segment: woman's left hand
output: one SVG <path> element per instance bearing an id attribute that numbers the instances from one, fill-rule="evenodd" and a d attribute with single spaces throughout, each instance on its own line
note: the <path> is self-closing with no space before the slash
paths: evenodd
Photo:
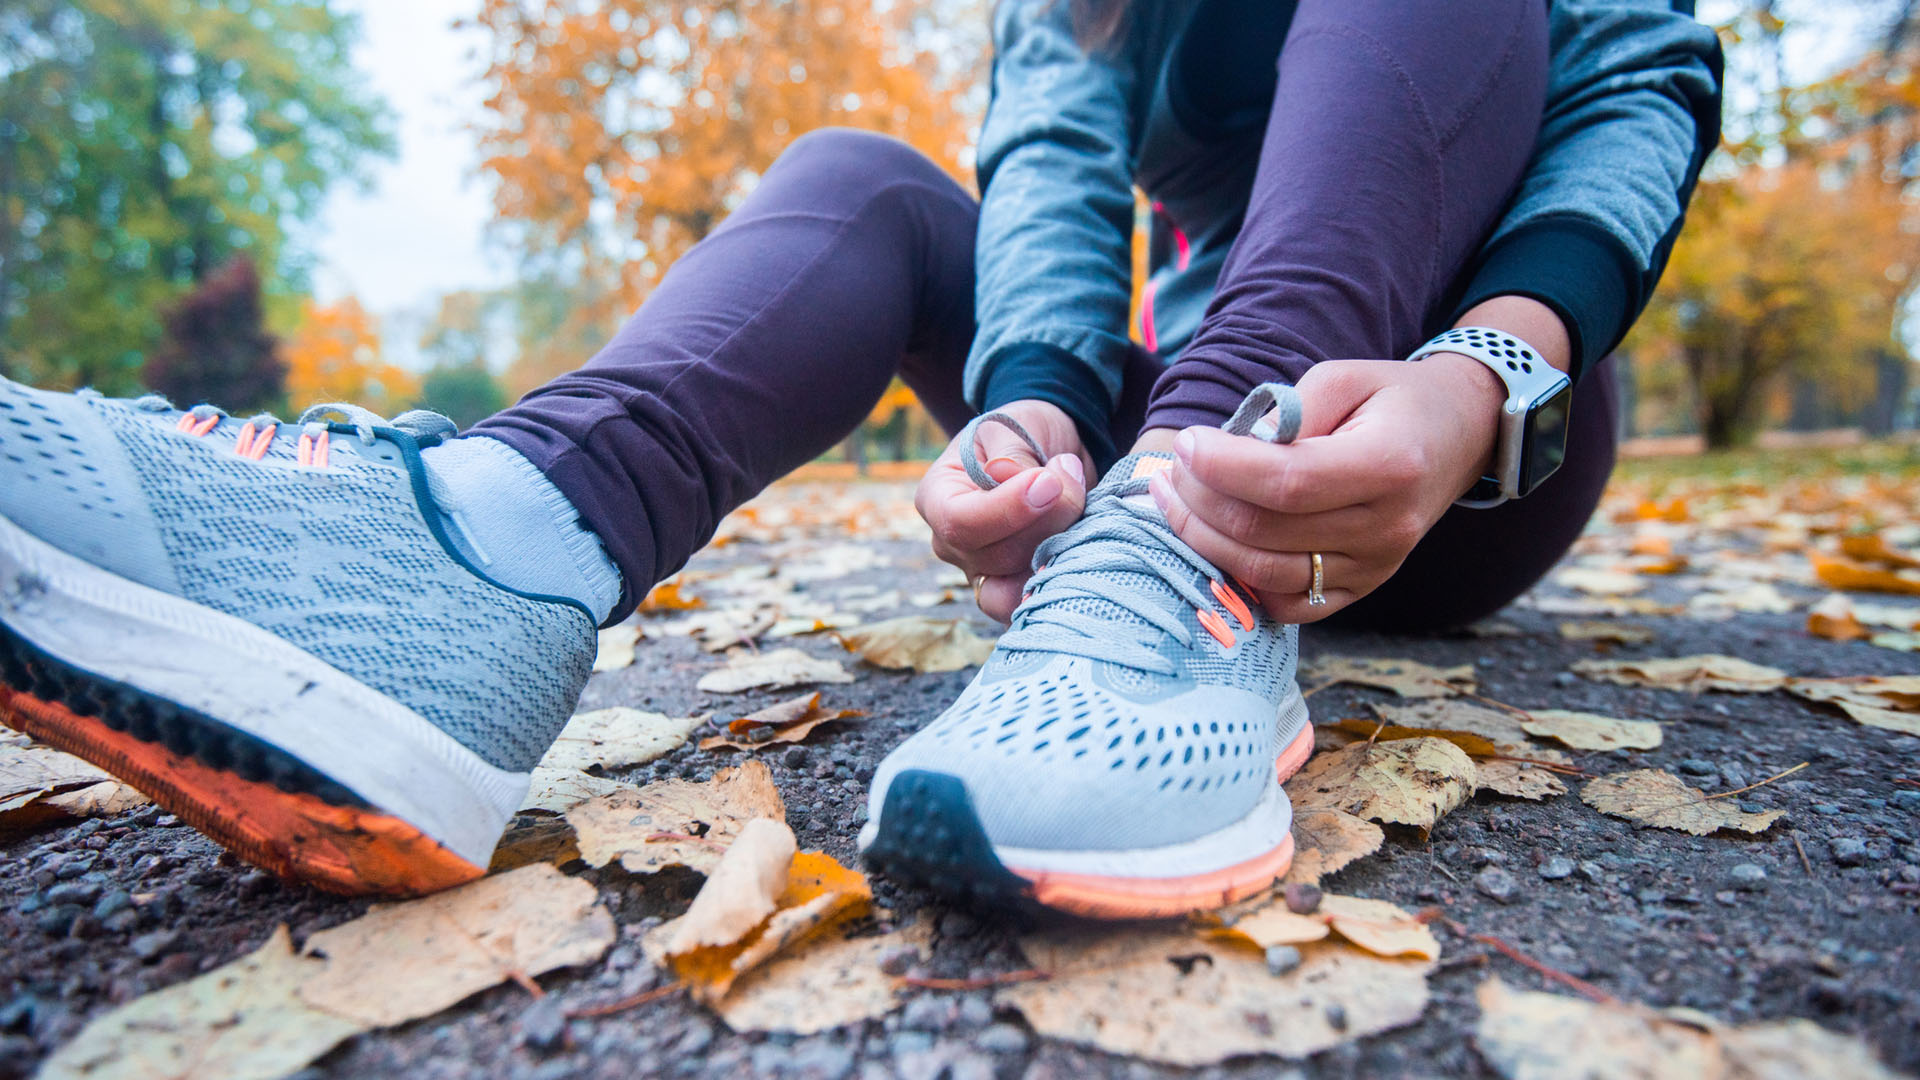
<path id="1" fill-rule="evenodd" d="M 1271 615 L 1283 623 L 1308 623 L 1335 613 L 1384 583 L 1452 504 L 1490 469 L 1505 392 L 1499 377 L 1470 357 L 1439 353 L 1418 362 L 1352 360 L 1317 363 L 1298 383 L 1304 415 L 1299 435 L 1292 444 L 1276 445 L 1210 428 L 1188 428 L 1174 437 L 1175 467 L 1152 478 L 1150 490 L 1177 535 L 1214 564 L 1256 590 Z M 1313 552 L 1322 554 L 1324 606 L 1307 604 Z"/>

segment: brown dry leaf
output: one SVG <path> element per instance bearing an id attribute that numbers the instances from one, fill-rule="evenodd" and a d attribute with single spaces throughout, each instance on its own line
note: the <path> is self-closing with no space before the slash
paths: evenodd
<path id="1" fill-rule="evenodd" d="M 1323 657 L 1304 666 L 1301 681 L 1310 683 L 1313 689 L 1344 683 L 1392 691 L 1401 697 L 1414 698 L 1448 697 L 1476 691 L 1477 685 L 1471 664 L 1441 669 L 1408 660 L 1349 657 Z"/>
<path id="2" fill-rule="evenodd" d="M 1703 1024 L 1695 1016 L 1670 1015 L 1632 1004 L 1592 1003 L 1579 998 L 1511 989 L 1496 977 L 1489 977 L 1476 991 L 1481 1013 L 1474 1039 L 1481 1055 L 1503 1076 L 1516 1080 L 1795 1080 L 1806 1077 L 1846 1077 L 1850 1080 L 1894 1080 L 1899 1075 L 1885 1067 L 1859 1038 L 1831 1032 L 1806 1019 L 1791 1019 L 1732 1027 Z"/>
<path id="3" fill-rule="evenodd" d="M 308 1005 L 373 1028 L 436 1014 L 474 993 L 513 977 L 528 977 L 598 959 L 617 936 L 610 914 L 598 904 L 597 889 L 587 881 L 565 876 L 548 864 L 538 863 L 414 901 L 376 906 L 366 916 L 309 936 L 301 953 L 326 959 L 326 966 L 299 986 L 298 995 Z"/>
<path id="4" fill-rule="evenodd" d="M 1833 705 L 1860 724 L 1911 735 L 1920 735 L 1920 676 L 1866 676 L 1849 678 L 1818 679 L 1806 678 L 1789 680 L 1787 688 L 1789 692 L 1806 700 Z"/>
<path id="5" fill-rule="evenodd" d="M 1357 860 L 1378 851 L 1384 841 L 1384 831 L 1374 823 L 1343 811 L 1328 809 L 1314 810 L 1295 808 L 1291 833 L 1296 844 L 1294 860 L 1283 880 L 1288 883 L 1319 884 L 1321 878 L 1337 871 Z"/>
<path id="6" fill-rule="evenodd" d="M 1553 739 L 1575 749 L 1588 750 L 1649 749 L 1659 747 L 1663 740 L 1662 728 L 1656 722 L 1618 719 L 1597 714 L 1563 710 L 1533 710 L 1520 724 L 1529 735 Z"/>
<path id="7" fill-rule="evenodd" d="M 1626 571 L 1583 567 L 1571 567 L 1560 571 L 1552 577 L 1555 583 L 1564 587 L 1597 596 L 1622 596 L 1640 592 L 1646 588 L 1647 583 L 1635 574 Z"/>
<path id="8" fill-rule="evenodd" d="M 910 669 L 918 673 L 947 672 L 981 664 L 991 655 L 994 641 L 978 637 L 963 619 L 939 619 L 923 616 L 907 616 L 846 630 L 837 635 L 844 648 L 858 654 L 867 662 L 887 669 Z"/>
<path id="9" fill-rule="evenodd" d="M 24 735 L 0 744 L 0 829 L 25 829 L 62 817 L 111 816 L 148 803 L 144 795 L 103 770 L 79 758 L 30 741 Z"/>
<path id="10" fill-rule="evenodd" d="M 1713 654 L 1675 658 L 1612 661 L 1588 660 L 1575 662 L 1571 670 L 1588 678 L 1617 684 L 1696 692 L 1711 690 L 1731 692 L 1765 692 L 1781 688 L 1788 679 L 1785 672 L 1730 656 Z"/>
<path id="11" fill-rule="evenodd" d="M 1835 589 L 1909 595 L 1920 595 L 1920 576 L 1911 571 L 1890 569 L 1858 562 L 1846 558 L 1826 555 L 1816 551 L 1809 551 L 1808 556 L 1817 579 L 1823 584 Z"/>
<path id="12" fill-rule="evenodd" d="M 572 768 L 558 769 L 538 765 L 532 772 L 532 781 L 519 809 L 523 812 L 536 810 L 559 814 L 582 802 L 609 794 L 631 786 L 617 781 L 593 775 Z"/>
<path id="13" fill-rule="evenodd" d="M 685 914 L 658 927 L 649 937 L 664 958 L 675 958 L 704 949 L 735 945 L 760 926 L 778 908 L 777 901 L 786 888 L 789 868 L 798 849 L 792 830 L 783 823 L 764 818 L 749 819 L 708 877 Z"/>
<path id="14" fill-rule="evenodd" d="M 614 768 L 642 764 L 657 759 L 683 744 L 708 716 L 677 717 L 625 707 L 616 707 L 575 714 L 539 763 L 549 769 L 584 771 L 595 767 Z"/>
<path id="15" fill-rule="evenodd" d="M 639 627 L 628 625 L 619 625 L 598 631 L 598 645 L 592 671 L 598 673 L 622 669 L 633 665 L 640 633 Z"/>
<path id="16" fill-rule="evenodd" d="M 1634 645 L 1648 644 L 1654 640 L 1656 634 L 1651 628 L 1640 625 L 1610 621 L 1570 621 L 1559 624 L 1558 631 L 1562 639 L 1594 641 L 1613 644 Z"/>
<path id="17" fill-rule="evenodd" d="M 1289 909 L 1284 898 L 1276 893 L 1269 893 L 1266 902 L 1213 931 L 1212 936 L 1238 938 L 1263 950 L 1276 945 L 1297 944 L 1325 939 L 1332 932 L 1327 920 L 1314 914 L 1298 914 Z"/>
<path id="18" fill-rule="evenodd" d="M 1515 798 L 1537 801 L 1567 793 L 1565 783 L 1551 770 L 1530 762 L 1536 761 L 1564 763 L 1564 756 L 1552 750 L 1536 750 L 1528 755 L 1531 761 L 1517 761 L 1500 758 L 1476 759 L 1476 792 L 1485 790 Z"/>
<path id="19" fill-rule="evenodd" d="M 1314 758 L 1286 785 L 1296 811 L 1334 809 L 1376 821 L 1428 828 L 1467 799 L 1476 785 L 1474 762 L 1461 750 L 1449 742 L 1433 738 L 1417 738 L 1370 745 L 1357 743 Z"/>
<path id="20" fill-rule="evenodd" d="M 682 593 L 683 582 L 677 579 L 656 584 L 636 609 L 643 613 L 675 612 L 699 609 L 705 606 L 703 598 L 686 596 Z"/>
<path id="21" fill-rule="evenodd" d="M 287 929 L 282 925 L 254 952 L 200 976 L 148 994 L 93 1019 L 80 1033 L 46 1060 L 37 1075 L 45 1080 L 147 1080 L 164 1077 L 197 1080 L 271 1080 L 297 1071 L 339 1043 L 367 1029 L 367 1025 L 306 1005 L 296 993 L 301 984 L 326 967 L 324 961 L 296 956 Z"/>
<path id="22" fill-rule="evenodd" d="M 1272 976 L 1257 949 L 1171 927 L 1121 928 L 1082 925 L 1063 927 L 1022 939 L 1021 946 L 1032 966 L 1051 973 L 1050 979 L 1001 988 L 995 1002 L 1018 1009 L 1039 1035 L 1179 1067 L 1213 1064 L 1238 1055 L 1272 1054 L 1299 1059 L 1342 1043 L 1412 1023 L 1422 1015 L 1428 998 L 1426 978 L 1433 965 L 1422 960 L 1378 958 L 1337 940 L 1302 943 L 1300 966 L 1283 976 Z M 1329 1016 L 1344 1015 L 1345 1025 L 1335 1028 Z"/>
<path id="23" fill-rule="evenodd" d="M 1851 534 L 1840 537 L 1841 552 L 1849 558 L 1863 562 L 1876 563 L 1898 569 L 1920 569 L 1920 558 L 1892 547 L 1879 534 Z"/>
<path id="24" fill-rule="evenodd" d="M 779 1032 L 806 1035 L 883 1016 L 898 1006 L 902 997 L 899 981 L 881 970 L 883 958 L 901 948 L 927 949 L 931 940 L 931 925 L 917 922 L 891 934 L 849 938 L 841 929 L 831 927 L 804 944 L 739 977 L 727 995 L 711 1006 L 732 1030 Z"/>
<path id="25" fill-rule="evenodd" d="M 1429 961 L 1438 961 L 1441 951 L 1439 943 L 1429 927 L 1401 908 L 1385 901 L 1329 894 L 1325 894 L 1316 914 L 1324 916 L 1334 931 L 1355 945 L 1380 957 L 1410 956 Z"/>
<path id="26" fill-rule="evenodd" d="M 683 865 L 709 873 L 749 820 L 763 817 L 784 823 L 785 808 L 765 763 L 752 759 L 739 767 L 722 770 L 704 784 L 674 778 L 596 798 L 567 810 L 566 819 L 577 831 L 581 856 L 593 866 L 604 866 L 616 859 L 631 873 L 651 873 L 672 865 Z"/>
<path id="27" fill-rule="evenodd" d="M 824 710 L 819 707 L 820 693 L 815 692 L 793 698 L 731 721 L 728 725 L 729 735 L 713 736 L 702 740 L 699 746 L 703 751 L 726 747 L 749 751 L 763 746 L 801 742 L 816 728 L 826 723 L 865 716 L 865 711 L 853 709 Z"/>
<path id="28" fill-rule="evenodd" d="M 1872 636 L 1872 632 L 1849 610 L 1827 611 L 1817 607 L 1809 613 L 1806 627 L 1808 634 L 1829 640 L 1841 641 L 1860 640 Z"/>
<path id="29" fill-rule="evenodd" d="M 496 845 L 488 867 L 488 873 L 499 874 L 535 863 L 547 863 L 559 868 L 580 858 L 575 831 L 565 820 L 543 820 L 510 828 Z"/>
<path id="30" fill-rule="evenodd" d="M 855 679 L 838 661 L 815 658 L 796 648 L 784 648 L 761 653 L 742 651 L 731 656 L 726 665 L 701 677 L 696 684 L 697 689 L 706 693 L 737 693 L 756 688 L 780 688 L 823 683 L 851 683 Z"/>
<path id="31" fill-rule="evenodd" d="M 1676 776 L 1661 769 L 1645 769 L 1601 776 L 1589 782 L 1581 792 L 1582 800 L 1599 811 L 1646 826 L 1668 828 L 1703 837 L 1725 828 L 1759 834 L 1785 815 L 1780 809 L 1753 814 L 1741 811 L 1730 799 L 1709 797 L 1702 791 L 1688 786 Z"/>
<path id="32" fill-rule="evenodd" d="M 1495 756 L 1499 751 L 1493 741 L 1484 736 L 1470 732 L 1424 727 L 1411 727 L 1383 722 L 1370 722 L 1361 718 L 1349 717 L 1324 725 L 1365 740 L 1384 742 L 1425 737 L 1440 738 L 1452 743 L 1473 757 Z"/>
<path id="33" fill-rule="evenodd" d="M 1406 706 L 1372 705 L 1373 710 L 1390 725 L 1387 731 L 1431 735 L 1454 743 L 1475 759 L 1475 790 L 1490 790 L 1510 797 L 1537 800 L 1566 793 L 1566 785 L 1546 765 L 1570 765 L 1565 754 L 1531 746 L 1517 714 L 1456 700 L 1421 701 Z M 1406 737 L 1382 733 L 1380 739 Z"/>

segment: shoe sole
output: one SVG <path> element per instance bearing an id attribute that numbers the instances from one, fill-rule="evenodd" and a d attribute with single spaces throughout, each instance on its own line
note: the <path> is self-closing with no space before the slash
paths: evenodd
<path id="1" fill-rule="evenodd" d="M 54 549 L 0 516 L 0 722 L 105 769 L 251 863 L 334 893 L 401 896 L 435 891 L 482 876 L 494 845 L 526 790 L 527 774 L 496 769 L 405 707 L 271 634 L 239 619 L 115 575 Z"/>
<path id="2" fill-rule="evenodd" d="M 1313 727 L 1302 718 L 1301 730 L 1275 760 L 1276 782 L 1244 819 L 1213 833 L 1170 847 L 1129 852 L 1044 853 L 994 847 L 986 835 L 963 783 L 956 777 L 925 770 L 908 770 L 893 779 L 863 856 L 872 867 L 892 877 L 980 906 L 1045 908 L 1098 919 L 1162 918 L 1217 908 L 1254 894 L 1286 874 L 1294 857 L 1290 809 L 1279 785 L 1303 767 L 1313 750 Z M 1243 845 L 1251 838 L 1259 850 L 1220 865 L 1212 852 Z M 1077 862 L 1106 867 L 1139 865 L 1148 873 L 1086 872 L 1061 865 Z M 1214 861 L 1190 874 L 1159 875 L 1151 870 L 1198 859 Z M 1284 708 L 1304 713 L 1304 703 L 1295 700 Z"/>

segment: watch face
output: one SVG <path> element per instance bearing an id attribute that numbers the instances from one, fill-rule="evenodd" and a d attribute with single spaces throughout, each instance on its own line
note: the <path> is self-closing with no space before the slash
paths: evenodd
<path id="1" fill-rule="evenodd" d="M 1523 437 L 1518 488 L 1521 495 L 1529 492 L 1559 468 L 1564 459 L 1569 422 L 1572 385 L 1563 381 L 1557 391 L 1533 404 L 1526 418 Z"/>

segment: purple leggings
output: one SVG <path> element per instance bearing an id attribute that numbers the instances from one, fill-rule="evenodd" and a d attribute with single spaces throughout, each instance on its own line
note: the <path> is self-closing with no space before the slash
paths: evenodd
<path id="1" fill-rule="evenodd" d="M 961 396 L 961 374 L 973 333 L 975 199 L 930 161 L 897 140 L 847 130 L 821 130 L 795 140 L 736 212 L 679 261 L 615 338 L 582 369 L 558 378 L 472 430 L 511 445 L 547 474 L 601 539 L 626 580 L 615 620 L 707 542 L 724 514 L 854 431 L 897 373 L 943 426 L 955 432 L 973 413 Z M 1534 48 L 1464 49 L 1474 21 L 1460 14 L 1442 35 L 1398 15 L 1398 5 L 1305 1 L 1292 28 L 1246 224 L 1228 260 L 1214 305 L 1191 346 L 1169 367 L 1140 351 L 1129 364 L 1112 434 L 1123 451 L 1143 428 L 1221 423 L 1256 382 L 1294 379 L 1320 359 L 1401 357 L 1447 323 L 1446 295 L 1510 197 L 1538 131 L 1546 58 L 1544 27 Z M 1393 579 L 1334 618 L 1335 623 L 1411 632 L 1461 624 L 1494 612 L 1536 582 L 1564 553 L 1592 513 L 1613 463 L 1617 403 L 1610 363 L 1598 364 L 1576 389 L 1566 466 L 1527 499 L 1489 511 L 1454 509 L 1423 540 Z M 1511 35 L 1486 26 L 1488 42 Z M 1311 45 L 1291 46 L 1314 26 Z"/>

